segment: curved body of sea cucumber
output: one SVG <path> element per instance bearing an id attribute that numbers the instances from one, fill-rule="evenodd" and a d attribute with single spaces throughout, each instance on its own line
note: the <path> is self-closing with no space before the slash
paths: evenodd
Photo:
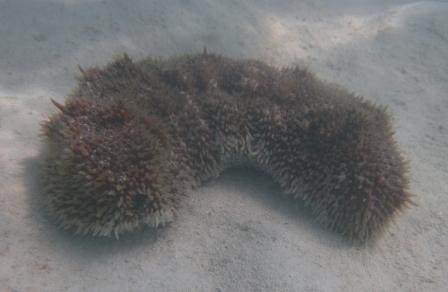
<path id="1" fill-rule="evenodd" d="M 102 68 L 92 68 L 82 72 L 78 86 L 63 105 L 55 103 L 61 111 L 44 123 L 43 130 L 47 147 L 42 174 L 50 213 L 55 216 L 63 227 L 72 228 L 81 233 L 105 236 L 135 230 L 145 225 L 156 226 L 172 221 L 183 196 L 188 189 L 199 186 L 204 180 L 217 176 L 227 167 L 240 163 L 254 166 L 268 173 L 289 196 L 301 198 L 309 206 L 320 223 L 352 240 L 365 241 L 379 234 L 396 213 L 410 202 L 406 165 L 394 141 L 389 116 L 385 110 L 336 86 L 324 83 L 307 71 L 297 67 L 278 69 L 254 60 L 236 60 L 205 53 L 201 55 L 184 56 L 165 60 L 146 59 L 135 63 L 127 55 Z"/>

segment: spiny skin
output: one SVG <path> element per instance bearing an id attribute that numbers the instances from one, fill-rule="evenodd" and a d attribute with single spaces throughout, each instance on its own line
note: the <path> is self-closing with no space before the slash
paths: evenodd
<path id="1" fill-rule="evenodd" d="M 180 179 L 179 172 L 175 169 L 168 151 L 170 143 L 159 120 L 135 116 L 124 107 L 117 104 L 111 105 L 97 104 L 90 101 L 80 99 L 69 101 L 63 109 L 64 113 L 55 116 L 45 123 L 44 132 L 48 142 L 48 147 L 43 172 L 50 211 L 58 220 L 63 228 L 75 227 L 78 233 L 101 235 L 118 234 L 127 230 L 133 230 L 143 224 L 155 226 L 172 220 L 178 201 L 176 194 L 180 193 L 174 180 Z"/>
<path id="2" fill-rule="evenodd" d="M 407 167 L 394 141 L 389 116 L 384 108 L 378 107 L 334 85 L 323 83 L 307 71 L 297 67 L 277 69 L 254 60 L 235 60 L 205 53 L 201 55 L 184 56 L 165 60 L 146 59 L 135 63 L 127 55 L 103 68 L 93 68 L 83 71 L 77 88 L 69 97 L 64 106 L 56 104 L 62 111 L 49 119 L 43 127 L 48 147 L 43 175 L 47 191 L 49 209 L 59 220 L 62 226 L 93 235 L 115 235 L 136 229 L 146 224 L 153 226 L 171 221 L 179 202 L 186 191 L 219 174 L 226 168 L 236 164 L 250 165 L 268 173 L 277 181 L 286 194 L 303 199 L 323 225 L 342 234 L 350 240 L 365 241 L 380 234 L 397 212 L 401 210 L 411 202 L 408 190 Z"/>

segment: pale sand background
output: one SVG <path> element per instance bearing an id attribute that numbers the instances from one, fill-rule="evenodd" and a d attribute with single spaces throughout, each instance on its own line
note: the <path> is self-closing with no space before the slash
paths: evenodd
<path id="1" fill-rule="evenodd" d="M 265 1 L 178 1 L 0 0 L 0 291 L 370 291 L 447 291 L 448 277 L 448 3 L 431 1 L 351 1 L 347 0 Z M 39 121 L 55 110 L 49 103 L 49 96 L 61 101 L 74 85 L 78 63 L 84 67 L 106 63 L 114 55 L 125 51 L 137 59 L 151 54 L 161 56 L 200 51 L 205 45 L 209 50 L 235 57 L 254 57 L 279 65 L 297 63 L 307 65 L 321 77 L 338 83 L 381 104 L 388 105 L 395 118 L 396 137 L 411 164 L 412 191 L 416 193 L 418 206 L 407 211 L 374 247 L 351 247 L 337 236 L 321 229 L 304 208 L 281 198 L 269 178 L 243 170 L 226 172 L 223 177 L 193 193 L 174 224 L 163 230 L 128 236 L 119 241 L 82 239 L 59 231 L 47 219 L 41 209 L 36 179 L 40 143 L 38 137 Z"/>

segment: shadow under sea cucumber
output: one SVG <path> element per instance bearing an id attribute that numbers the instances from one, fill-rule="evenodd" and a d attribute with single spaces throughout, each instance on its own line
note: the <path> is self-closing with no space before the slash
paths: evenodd
<path id="1" fill-rule="evenodd" d="M 394 140 L 389 114 L 386 109 L 354 95 L 339 87 L 322 82 L 311 73 L 299 67 L 277 69 L 255 60 L 236 60 L 204 52 L 203 54 L 181 56 L 163 60 L 149 58 L 135 62 L 125 55 L 104 67 L 83 70 L 76 88 L 63 105 L 53 102 L 60 111 L 44 121 L 42 129 L 45 145 L 44 161 L 41 173 L 49 212 L 63 228 L 71 229 L 78 233 L 105 236 L 115 235 L 139 229 L 145 225 L 157 227 L 173 220 L 182 198 L 189 189 L 197 187 L 207 179 L 218 176 L 224 169 L 238 164 L 249 165 L 265 171 L 278 183 L 284 192 L 292 197 L 301 199 L 310 207 L 318 222 L 351 240 L 366 241 L 381 234 L 393 217 L 411 202 L 408 190 L 407 166 Z"/>

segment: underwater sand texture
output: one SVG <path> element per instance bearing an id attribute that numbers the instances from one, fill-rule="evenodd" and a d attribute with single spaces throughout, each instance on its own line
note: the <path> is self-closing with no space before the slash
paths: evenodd
<path id="1" fill-rule="evenodd" d="M 118 1 L 106 2 L 91 0 L 44 0 L 40 1 L 0 1 L 0 178 L 0 287 L 6 291 L 274 291 L 442 291 L 447 287 L 448 239 L 447 217 L 448 145 L 448 60 L 448 5 L 442 2 L 380 1 L 279 1 L 271 2 L 247 1 L 243 3 L 227 1 L 136 1 L 131 5 Z M 247 170 L 229 171 L 219 178 L 190 194 L 176 221 L 168 228 L 156 232 L 148 230 L 116 240 L 90 240 L 59 231 L 42 210 L 37 179 L 40 149 L 39 122 L 58 110 L 49 102 L 50 97 L 61 103 L 75 85 L 78 64 L 84 68 L 105 64 L 116 55 L 126 52 L 137 59 L 147 56 L 166 56 L 200 52 L 204 46 L 210 51 L 236 58 L 257 58 L 276 66 L 296 63 L 307 66 L 321 78 L 338 84 L 381 105 L 387 105 L 392 113 L 396 139 L 410 163 L 410 189 L 418 206 L 404 212 L 374 246 L 354 247 L 314 222 L 308 209 L 281 198 L 280 191 L 267 176 Z"/>

